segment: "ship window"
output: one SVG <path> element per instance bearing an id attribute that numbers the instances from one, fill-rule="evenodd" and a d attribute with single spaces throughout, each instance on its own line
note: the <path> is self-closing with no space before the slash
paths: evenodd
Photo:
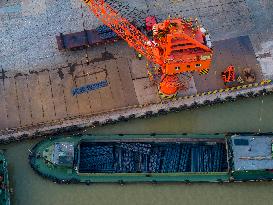
<path id="1" fill-rule="evenodd" d="M 175 70 L 180 70 L 180 68 L 181 67 L 177 66 L 176 65 Z"/>
<path id="2" fill-rule="evenodd" d="M 248 146 L 249 144 L 249 143 L 248 139 L 234 139 L 234 145 L 241 146 Z"/>
<path id="3" fill-rule="evenodd" d="M 188 68 L 190 68 L 190 65 L 185 66 Z"/>
<path id="4" fill-rule="evenodd" d="M 196 64 L 196 67 L 201 67 L 201 64 Z"/>

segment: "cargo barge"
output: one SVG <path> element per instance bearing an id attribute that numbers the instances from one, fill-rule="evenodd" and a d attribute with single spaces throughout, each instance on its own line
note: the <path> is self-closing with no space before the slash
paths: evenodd
<path id="1" fill-rule="evenodd" d="M 0 204 L 3 205 L 10 205 L 10 198 L 9 187 L 8 170 L 7 162 L 5 158 L 4 153 L 1 149 L 0 152 Z"/>
<path id="2" fill-rule="evenodd" d="M 86 135 L 82 135 L 67 137 L 56 137 L 44 140 L 37 144 L 33 147 L 29 156 L 29 161 L 32 168 L 40 175 L 57 183 L 84 183 L 88 184 L 102 182 L 116 182 L 122 184 L 128 182 L 183 182 L 187 183 L 194 182 L 227 182 L 238 181 L 269 180 L 273 180 L 272 134 L 257 135 L 253 134 L 193 134 L 171 135 L 164 134 L 156 135 L 106 135 L 100 136 Z"/>

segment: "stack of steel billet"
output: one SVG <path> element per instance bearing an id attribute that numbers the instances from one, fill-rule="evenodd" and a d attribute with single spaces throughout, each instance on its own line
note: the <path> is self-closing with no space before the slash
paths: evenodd
<path id="1" fill-rule="evenodd" d="M 96 30 L 98 34 L 107 33 L 112 31 L 109 27 L 105 25 L 102 25 L 98 27 L 97 26 Z"/>
<path id="2" fill-rule="evenodd" d="M 191 148 L 191 172 L 197 172 L 198 170 L 198 162 L 199 164 L 198 159 L 198 150 L 196 146 L 195 146 Z"/>
<path id="3" fill-rule="evenodd" d="M 134 172 L 135 170 L 135 165 L 133 159 L 133 154 L 134 156 L 133 151 L 132 153 L 129 149 L 129 151 L 123 150 L 122 157 L 122 162 L 121 169 L 122 167 L 122 172 Z"/>
<path id="4" fill-rule="evenodd" d="M 109 27 L 105 25 L 102 25 L 98 27 L 97 26 L 96 30 L 101 39 L 105 40 L 109 39 L 116 38 L 118 37 L 116 33 L 109 28 Z"/>
<path id="5" fill-rule="evenodd" d="M 180 145 L 178 144 L 176 145 L 168 145 L 166 148 L 165 152 L 163 156 L 162 170 L 160 171 L 165 172 L 176 172 L 178 167 L 180 152 Z"/>
<path id="6" fill-rule="evenodd" d="M 122 150 L 120 148 L 116 147 L 115 148 L 114 157 L 115 161 L 114 165 L 116 172 L 121 172 L 121 163 L 122 165 L 121 156 Z"/>
<path id="7" fill-rule="evenodd" d="M 159 172 L 160 170 L 160 160 L 161 152 L 160 152 L 158 147 L 157 147 L 153 148 L 153 149 L 150 155 L 149 168 L 149 172 Z"/>
<path id="8" fill-rule="evenodd" d="M 73 96 L 88 92 L 98 89 L 108 86 L 108 84 L 107 80 L 104 80 L 97 83 L 94 83 L 82 86 L 77 88 L 73 88 L 72 90 L 72 94 Z"/>
<path id="9" fill-rule="evenodd" d="M 182 144 L 181 147 L 181 151 L 179 165 L 178 171 L 181 172 L 191 171 L 190 170 L 188 165 L 190 164 L 189 162 L 190 158 L 191 144 Z"/>
<path id="10" fill-rule="evenodd" d="M 134 172 L 136 168 L 135 169 L 134 153 L 133 153 L 129 150 L 123 149 L 119 147 L 116 147 L 115 156 L 116 163 L 115 164 L 115 170 L 118 172 Z"/>
<path id="11" fill-rule="evenodd" d="M 215 162 L 213 163 L 215 163 L 214 167 L 214 171 L 218 172 L 221 171 L 222 167 L 222 163 L 223 151 L 223 146 L 219 144 L 216 146 L 217 153 L 216 151 Z"/>
<path id="12" fill-rule="evenodd" d="M 130 173 L 134 173 L 138 172 L 145 173 L 161 173 L 184 172 L 219 172 L 227 168 L 227 162 L 225 165 L 223 162 L 226 156 L 224 144 L 213 144 L 177 143 L 167 144 L 161 143 L 157 144 L 135 143 L 117 143 L 114 145 L 82 145 L 80 151 L 80 166 L 79 170 L 83 172 L 107 172 Z"/>
<path id="13" fill-rule="evenodd" d="M 213 147 L 212 151 L 213 149 L 213 159 L 212 166 L 212 170 L 214 173 L 217 169 L 217 164 L 216 163 L 218 158 L 217 154 L 218 156 L 218 152 L 217 147 Z"/>
<path id="14" fill-rule="evenodd" d="M 228 153 L 227 152 L 224 143 L 222 146 L 223 151 L 222 154 L 221 167 L 221 171 L 226 170 L 228 169 L 228 165 L 227 156 Z"/>
<path id="15" fill-rule="evenodd" d="M 116 33 L 112 31 L 111 32 L 99 34 L 100 38 L 104 40 L 116 38 L 118 37 Z"/>
<path id="16" fill-rule="evenodd" d="M 150 144 L 132 143 L 122 143 L 117 146 L 117 150 L 119 150 L 118 155 L 119 162 L 118 169 L 116 169 L 120 172 L 137 172 L 135 171 L 143 172 L 147 172 L 148 170 L 148 155 L 147 155 L 150 151 L 151 146 Z"/>
<path id="17" fill-rule="evenodd" d="M 206 148 L 208 147 L 203 146 L 201 147 L 203 155 L 202 159 L 203 157 L 203 161 L 202 165 L 203 165 L 200 170 L 200 171 L 205 172 L 210 170 L 210 168 L 209 168 L 211 164 L 212 163 L 209 163 L 211 157 L 210 154 L 210 149 Z"/>
<path id="18" fill-rule="evenodd" d="M 114 162 L 113 150 L 113 146 L 82 146 L 80 152 L 81 156 L 80 157 L 80 171 L 97 172 L 109 172 L 109 171 L 113 172 L 114 170 L 113 166 Z"/>
<path id="19" fill-rule="evenodd" d="M 148 155 L 146 154 L 141 154 L 141 172 L 145 172 L 144 173 L 148 172 Z"/>
<path id="20" fill-rule="evenodd" d="M 194 172 L 218 172 L 222 171 L 223 168 L 227 167 L 227 165 L 223 165 L 224 151 L 224 145 L 222 144 L 218 144 L 214 145 L 194 145 L 191 149 L 191 171 Z"/>
<path id="21" fill-rule="evenodd" d="M 151 149 L 151 145 L 150 144 L 136 143 L 121 143 L 120 146 L 121 148 L 129 150 L 136 152 L 144 153 L 147 154 L 149 153 Z"/>

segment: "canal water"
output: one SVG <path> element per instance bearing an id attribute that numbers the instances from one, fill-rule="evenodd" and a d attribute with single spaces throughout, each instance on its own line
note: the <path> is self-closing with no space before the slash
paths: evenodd
<path id="1" fill-rule="evenodd" d="M 75 185 L 61 185 L 55 184 L 36 175 L 29 166 L 27 161 L 28 151 L 38 140 L 32 140 L 20 143 L 0 146 L 5 149 L 9 164 L 11 186 L 13 187 L 12 204 L 19 205 L 93 205 L 124 205 L 166 205 L 173 204 L 198 205 L 202 204 L 219 205 L 239 205 L 243 204 L 254 205 L 268 205 L 273 203 L 273 183 L 269 182 L 263 182 L 219 184 L 192 184 L 188 185 L 179 183 L 167 184 L 127 184 L 122 186 L 117 184 Z M 154 118 L 149 119 L 135 120 L 104 127 L 86 129 L 86 133 L 100 134 L 115 133 L 208 133 L 235 132 L 268 132 L 273 131 L 273 96 L 267 96 L 254 99 L 242 100 L 237 102 L 218 105 L 211 107 L 205 107 L 190 111 L 184 111 Z"/>

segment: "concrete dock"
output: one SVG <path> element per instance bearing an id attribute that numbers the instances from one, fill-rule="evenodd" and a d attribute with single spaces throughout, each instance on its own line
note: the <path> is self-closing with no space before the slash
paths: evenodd
<path id="1" fill-rule="evenodd" d="M 161 102 L 157 94 L 157 88 L 149 80 L 146 73 L 146 60 L 137 60 L 135 51 L 123 41 L 78 51 L 68 51 L 60 52 L 57 48 L 56 37 L 60 32 L 67 33 L 81 31 L 85 29 L 92 29 L 101 24 L 80 0 L 61 1 L 43 0 L 38 2 L 33 0 L 14 0 L 0 2 L 0 82 L 0 129 L 4 134 L 8 129 L 19 130 L 26 130 L 37 126 L 43 127 L 57 123 L 64 123 L 72 119 L 93 118 L 99 115 L 107 115 L 131 108 L 157 104 Z M 273 78 L 272 58 L 273 48 L 273 34 L 272 15 L 273 3 L 265 0 L 256 1 L 242 0 L 210 1 L 204 0 L 197 4 L 187 0 L 150 1 L 138 0 L 132 2 L 128 0 L 118 1 L 108 0 L 113 6 L 118 8 L 123 16 L 129 19 L 136 18 L 136 24 L 141 24 L 141 20 L 148 15 L 156 15 L 160 20 L 172 16 L 198 17 L 203 25 L 208 28 L 214 40 L 214 61 L 209 75 L 201 76 L 193 74 L 189 91 L 180 96 L 192 95 L 225 87 L 219 74 L 231 63 L 237 68 L 236 72 L 240 73 L 246 66 L 255 70 L 256 82 Z M 72 89 L 96 83 L 104 80 L 108 81 L 108 86 L 89 92 L 73 96 Z M 183 99 L 179 99 L 180 103 L 183 103 Z M 120 3 L 125 6 L 116 6 Z"/>
<path id="2" fill-rule="evenodd" d="M 37 71 L 29 71 L 29 73 L 19 72 L 3 72 L 0 85 L 1 95 L 0 107 L 2 112 L 0 124 L 0 129 L 23 127 L 30 127 L 35 125 L 78 117 L 114 111 L 130 107 L 158 103 L 162 100 L 158 97 L 156 86 L 151 83 L 148 78 L 145 69 L 145 60 L 139 60 L 134 57 L 134 53 L 122 42 L 118 42 L 113 45 L 128 51 L 124 56 L 114 57 L 114 54 L 107 51 L 102 52 L 100 57 L 95 58 L 92 63 L 71 64 L 53 69 L 45 69 Z M 248 67 L 253 68 L 256 72 L 257 82 L 262 80 L 260 68 L 257 64 L 253 50 L 249 49 L 251 45 L 248 37 L 237 38 L 221 41 L 215 43 L 215 53 L 214 62 L 209 74 L 201 76 L 195 73 L 192 79 L 192 87 L 185 93 L 181 92 L 180 95 L 195 95 L 198 93 L 224 88 L 223 82 L 220 77 L 220 74 L 228 65 L 233 64 L 240 68 Z M 94 84 L 105 80 L 109 83 L 106 87 L 77 95 L 73 95 L 73 89 L 90 84 Z M 249 62 L 246 58 L 250 58 Z"/>

